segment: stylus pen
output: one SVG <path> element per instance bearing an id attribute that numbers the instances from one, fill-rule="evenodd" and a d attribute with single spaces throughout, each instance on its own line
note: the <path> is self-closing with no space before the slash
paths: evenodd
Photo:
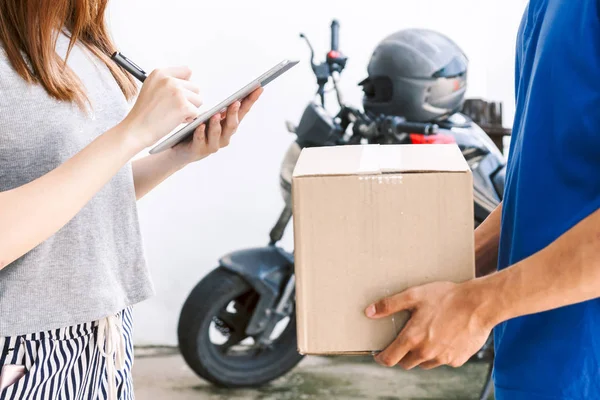
<path id="1" fill-rule="evenodd" d="M 138 66 L 132 61 L 119 52 L 115 52 L 111 58 L 119 65 L 141 82 L 143 83 L 147 77 L 146 73 Z"/>

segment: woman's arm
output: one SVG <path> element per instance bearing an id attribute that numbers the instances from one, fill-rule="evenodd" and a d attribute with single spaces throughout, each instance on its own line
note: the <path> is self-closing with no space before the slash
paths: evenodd
<path id="1" fill-rule="evenodd" d="M 212 118 L 208 125 L 208 132 L 205 132 L 206 126 L 202 124 L 195 132 L 192 141 L 180 144 L 173 148 L 160 153 L 144 157 L 133 162 L 133 174 L 135 185 L 136 196 L 138 200 L 144 196 L 170 176 L 190 163 L 200 160 L 228 145 L 232 136 L 236 131 L 241 121 L 258 99 L 263 91 L 262 88 L 255 91 L 240 103 L 238 102 L 228 108 L 226 115 L 222 116 L 218 115 Z"/>
<path id="2" fill-rule="evenodd" d="M 172 68 L 153 72 L 146 81 L 132 110 L 123 122 L 103 134 L 66 162 L 40 178 L 17 188 L 0 193 L 0 269 L 22 256 L 56 232 L 77 214 L 85 205 L 137 152 L 154 143 L 183 121 L 197 116 L 198 89 L 187 81 L 192 73 L 186 68 Z"/>
<path id="3" fill-rule="evenodd" d="M 118 125 L 99 137 L 80 152 L 59 167 L 39 178 L 18 188 L 0 193 L 0 257 L 0 270 L 39 244 L 64 226 L 118 171 L 138 150 L 139 144 L 123 125 Z"/>
<path id="4" fill-rule="evenodd" d="M 132 166 L 136 197 L 139 200 L 166 179 L 181 169 L 186 165 L 183 161 L 179 159 L 173 149 L 169 149 L 160 153 L 146 156 L 132 162 Z"/>

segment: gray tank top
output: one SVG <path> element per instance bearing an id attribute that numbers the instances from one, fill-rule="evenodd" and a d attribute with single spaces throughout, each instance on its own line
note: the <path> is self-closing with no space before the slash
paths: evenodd
<path id="1" fill-rule="evenodd" d="M 152 296 L 153 288 L 145 262 L 140 233 L 131 165 L 130 162 L 114 176 L 70 222 L 48 239 L 0 271 L 0 336 L 11 336 L 61 328 L 99 319 Z M 27 184 L 61 165 L 100 135 L 121 121 L 128 111 L 127 101 L 106 66 L 81 46 L 74 46 L 67 63 L 82 81 L 93 109 L 87 114 L 71 103 L 60 102 L 50 97 L 41 86 L 28 84 L 13 70 L 0 45 L 0 191 L 5 191 Z M 57 53 L 64 58 L 69 40 L 61 34 L 57 46 Z M 40 195 L 39 203 L 45 199 Z"/>

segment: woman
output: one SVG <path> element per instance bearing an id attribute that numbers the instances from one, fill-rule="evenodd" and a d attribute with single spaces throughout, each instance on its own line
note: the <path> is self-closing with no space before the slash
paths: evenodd
<path id="1" fill-rule="evenodd" d="M 191 73 L 185 66 L 153 71 L 145 82 L 130 112 L 127 101 L 135 97 L 137 90 L 132 78 L 112 63 L 108 56 L 115 50 L 103 22 L 107 0 L 1 0 L 0 5 L 0 351 L 1 383 L 0 399 L 133 399 L 132 379 L 131 305 L 151 297 L 153 290 L 144 261 L 135 203 L 174 172 L 226 146 L 241 120 L 261 94 L 260 89 L 246 99 L 231 106 L 224 115 L 214 117 L 207 126 L 199 127 L 191 140 L 167 151 L 130 162 L 133 156 L 160 139 L 181 123 L 196 118 L 201 103 L 198 86 L 189 81 Z"/>

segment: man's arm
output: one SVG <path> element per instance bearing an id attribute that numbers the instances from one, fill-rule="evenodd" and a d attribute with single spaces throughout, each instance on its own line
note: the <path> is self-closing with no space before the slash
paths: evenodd
<path id="1" fill-rule="evenodd" d="M 545 311 L 593 299 L 600 297 L 600 210 L 599 209 L 572 228 L 544 249 L 516 264 L 499 272 L 463 283 L 438 282 L 413 288 L 382 300 L 367 308 L 366 315 L 372 318 L 382 318 L 404 310 L 411 310 L 411 318 L 393 343 L 376 357 L 377 361 L 386 366 L 400 365 L 408 369 L 418 366 L 427 369 L 445 364 L 457 367 L 463 364 L 480 349 L 495 325 L 504 321 L 521 316 Z"/>
<path id="2" fill-rule="evenodd" d="M 492 326 L 506 320 L 529 314 L 537 313 L 582 302 L 600 297 L 600 211 L 599 209 L 568 231 L 547 247 L 526 259 L 496 274 L 473 281 L 468 285 L 481 296 L 491 296 L 492 301 L 481 312 L 481 319 Z"/>
<path id="3" fill-rule="evenodd" d="M 497 270 L 497 263 L 499 242 L 502 210 L 502 202 L 486 219 L 475 231 L 475 249 L 476 271 L 476 276 L 479 277 L 491 274 Z"/>

